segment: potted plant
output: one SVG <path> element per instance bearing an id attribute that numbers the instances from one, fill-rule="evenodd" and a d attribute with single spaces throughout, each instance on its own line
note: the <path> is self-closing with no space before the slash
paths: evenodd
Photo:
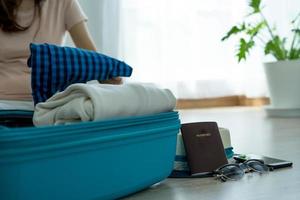
<path id="1" fill-rule="evenodd" d="M 264 63 L 264 67 L 265 71 L 270 94 L 271 108 L 278 109 L 293 109 L 298 108 L 300 111 L 300 30 L 300 12 L 292 22 L 291 33 L 292 31 L 292 36 L 288 41 L 288 38 L 279 36 L 276 32 L 276 27 L 271 27 L 263 12 L 264 7 L 261 0 L 250 0 L 249 5 L 251 12 L 246 16 L 241 24 L 232 27 L 222 39 L 222 41 L 226 40 L 234 35 L 239 35 L 240 37 L 239 43 L 236 56 L 239 62 L 246 59 L 251 49 L 258 43 L 260 43 L 264 49 L 265 55 L 271 55 L 275 60 L 275 62 Z"/>

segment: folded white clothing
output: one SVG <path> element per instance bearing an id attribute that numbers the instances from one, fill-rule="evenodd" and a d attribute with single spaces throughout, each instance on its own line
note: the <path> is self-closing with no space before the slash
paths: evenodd
<path id="1" fill-rule="evenodd" d="M 151 114 L 170 111 L 174 109 L 176 105 L 176 99 L 170 90 L 166 89 L 160 89 L 153 86 L 139 84 L 133 83 L 121 85 L 99 84 L 97 80 L 86 84 L 79 83 L 72 85 L 62 92 L 57 93 L 47 100 L 46 102 L 37 104 L 34 112 L 33 121 L 36 126 L 43 125 L 52 125 L 73 123 L 83 121 L 90 121 L 108 119 L 118 117 L 133 116 Z"/>
<path id="2" fill-rule="evenodd" d="M 225 149 L 232 147 L 231 142 L 230 132 L 229 129 L 225 128 L 219 127 L 219 130 L 221 138 L 224 148 Z"/>
<path id="3" fill-rule="evenodd" d="M 18 110 L 33 111 L 34 109 L 34 105 L 33 101 L 23 101 L 7 100 L 0 100 L 0 110 Z"/>

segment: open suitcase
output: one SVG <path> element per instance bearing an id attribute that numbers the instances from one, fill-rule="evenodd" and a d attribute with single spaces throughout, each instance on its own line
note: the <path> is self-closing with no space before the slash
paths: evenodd
<path id="1" fill-rule="evenodd" d="M 176 148 L 176 139 L 180 127 L 180 123 L 177 112 L 171 112 L 145 116 L 122 118 L 104 121 L 86 122 L 70 125 L 61 126 L 29 127 L 16 127 L 20 126 L 31 126 L 31 117 L 32 113 L 24 111 L 0 111 L 0 200 L 53 200 L 114 199 L 125 196 L 145 188 L 166 178 L 172 171 Z"/>

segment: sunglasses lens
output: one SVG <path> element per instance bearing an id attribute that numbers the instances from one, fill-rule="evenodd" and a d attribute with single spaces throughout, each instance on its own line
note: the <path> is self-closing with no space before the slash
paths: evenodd
<path id="1" fill-rule="evenodd" d="M 227 166 L 223 168 L 221 168 L 219 172 L 222 176 L 226 178 L 226 179 L 237 180 L 242 178 L 244 174 L 244 171 L 240 168 L 236 166 L 232 165 L 232 166 L 230 165 L 228 166 Z"/>
<path id="2" fill-rule="evenodd" d="M 265 173 L 269 171 L 269 168 L 264 164 L 261 162 L 253 160 L 255 161 L 252 161 L 251 160 L 246 163 L 252 170 L 262 173 Z"/>

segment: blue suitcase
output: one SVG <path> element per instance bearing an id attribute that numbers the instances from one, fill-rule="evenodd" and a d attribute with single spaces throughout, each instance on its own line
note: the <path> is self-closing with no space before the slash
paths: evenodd
<path id="1" fill-rule="evenodd" d="M 22 126 L 30 126 L 30 112 L 10 111 L 1 111 L 0 116 L 2 123 L 0 130 L 0 200 L 69 200 L 114 199 L 131 194 L 163 180 L 171 173 L 175 155 L 177 134 L 180 127 L 180 123 L 177 112 L 171 112 L 145 116 L 132 117 L 93 122 L 87 122 L 64 126 L 26 127 L 15 127 L 16 122 L 26 122 Z"/>

